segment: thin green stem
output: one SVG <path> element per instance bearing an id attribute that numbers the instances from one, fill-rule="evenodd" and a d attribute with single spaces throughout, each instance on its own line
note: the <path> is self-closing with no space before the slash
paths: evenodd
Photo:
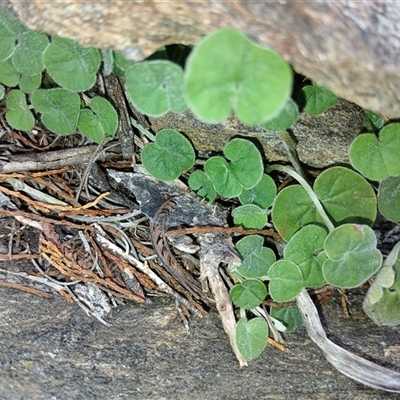
<path id="1" fill-rule="evenodd" d="M 131 118 L 131 124 L 147 137 L 154 142 L 155 140 L 155 135 L 154 135 L 146 129 L 138 122 Z"/>
<path id="2" fill-rule="evenodd" d="M 296 149 L 296 145 L 295 143 L 289 134 L 286 130 L 280 130 L 279 133 L 285 147 L 289 160 L 292 164 L 297 172 L 302 178 L 306 180 L 306 178 L 300 164 L 300 161 L 298 157 Z"/>
<path id="3" fill-rule="evenodd" d="M 296 172 L 286 166 L 276 164 L 269 166 L 266 170 L 267 173 L 273 170 L 277 170 L 285 173 L 291 176 L 299 182 L 306 191 L 315 206 L 317 211 L 323 220 L 325 224 L 330 231 L 334 230 L 334 226 L 323 208 L 323 207 L 318 198 L 310 186 L 305 179 Z"/>

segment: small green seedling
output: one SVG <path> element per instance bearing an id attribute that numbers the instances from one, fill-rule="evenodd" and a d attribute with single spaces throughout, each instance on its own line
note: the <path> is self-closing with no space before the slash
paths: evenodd
<path id="1" fill-rule="evenodd" d="M 75 132 L 80 112 L 80 98 L 76 93 L 62 88 L 54 88 L 56 89 L 44 90 L 40 89 L 34 92 L 31 97 L 31 101 L 36 110 L 42 114 L 41 120 L 46 127 L 57 134 L 64 135 L 69 135 Z"/>
<path id="2" fill-rule="evenodd" d="M 150 116 L 156 117 L 164 114 L 169 111 L 177 112 L 178 113 L 183 111 L 187 108 L 185 100 L 183 96 L 183 71 L 181 67 L 167 60 L 157 60 L 139 63 L 134 65 L 129 69 L 125 73 L 127 91 L 131 101 L 138 110 Z"/>
<path id="3" fill-rule="evenodd" d="M 368 291 L 363 303 L 363 308 L 367 315 L 378 325 L 396 326 L 400 324 L 400 259 L 399 255 L 400 241 L 394 247 L 386 259 L 381 269 L 375 278 Z"/>
<path id="4" fill-rule="evenodd" d="M 189 169 L 194 165 L 195 157 L 194 151 L 189 141 L 183 135 L 176 131 L 171 129 L 164 129 L 157 134 L 155 143 L 150 143 L 143 148 L 142 155 L 142 162 L 147 171 L 156 178 L 163 181 L 171 181 L 179 177 L 181 173 Z"/>
<path id="5" fill-rule="evenodd" d="M 241 266 L 237 267 L 237 271 L 243 278 L 255 278 L 264 279 L 268 276 L 268 272 L 271 266 L 276 260 L 275 253 L 269 248 L 264 246 L 264 238 L 258 235 L 250 235 L 243 238 L 237 242 L 235 247 L 242 260 Z"/>
<path id="6" fill-rule="evenodd" d="M 352 143 L 349 150 L 349 157 L 353 167 L 369 179 L 377 181 L 381 181 L 391 176 L 400 175 L 400 123 L 393 123 L 382 128 L 378 137 L 373 133 L 369 133 L 360 135 L 355 138 Z"/>
<path id="7" fill-rule="evenodd" d="M 328 89 L 313 82 L 313 84 L 303 87 L 299 95 L 299 103 L 303 106 L 302 109 L 308 113 L 316 115 L 322 113 L 332 106 L 336 103 L 337 99 L 336 95 Z"/>
<path id="8" fill-rule="evenodd" d="M 118 124 L 118 117 L 117 113 L 111 104 L 105 99 L 101 97 L 95 97 L 90 100 L 89 105 L 90 109 L 86 108 L 80 111 L 79 117 L 77 125 L 79 130 L 89 138 L 99 144 L 104 137 L 113 137 L 117 130 Z"/>
<path id="9" fill-rule="evenodd" d="M 18 90 L 13 90 L 8 93 L 6 101 L 7 109 L 5 117 L 8 123 L 16 129 L 23 130 L 29 130 L 33 128 L 35 121 L 33 116 L 29 109 L 27 104 L 25 95 L 22 91 Z"/>
<path id="10" fill-rule="evenodd" d="M 87 91 L 94 85 L 101 60 L 100 53 L 97 49 L 81 47 L 77 42 L 68 39 L 57 37 L 48 38 L 45 34 L 28 30 L 3 10 L 0 10 L 0 64 L 0 82 L 7 87 L 20 87 L 8 92 L 1 86 L 2 90 L 1 97 L 5 96 L 7 105 L 6 118 L 8 122 L 14 129 L 25 130 L 31 130 L 40 115 L 43 125 L 51 131 L 58 134 L 67 135 L 75 133 L 78 129 L 89 138 L 98 144 L 106 136 L 112 137 L 116 131 L 118 122 L 116 112 L 109 102 L 105 99 L 90 101 L 89 109 L 81 108 L 80 92 Z"/>
<path id="11" fill-rule="evenodd" d="M 225 157 L 216 156 L 208 159 L 204 166 L 204 171 L 214 186 L 217 193 L 224 197 L 228 198 L 235 197 L 241 194 L 244 189 L 251 189 L 257 185 L 261 179 L 263 174 L 263 165 L 260 153 L 256 147 L 252 142 L 240 138 L 231 140 L 225 147 L 224 152 Z"/>
<path id="12" fill-rule="evenodd" d="M 267 322 L 262 318 L 255 318 L 248 320 L 245 318 L 241 318 L 238 322 L 236 328 L 236 341 L 238 349 L 246 360 L 251 360 L 259 356 L 267 345 L 268 333 L 269 331 Z"/>
<path id="13" fill-rule="evenodd" d="M 233 110 L 241 121 L 250 125 L 257 125 L 277 115 L 284 106 L 290 95 L 292 83 L 292 73 L 288 64 L 277 54 L 252 42 L 240 31 L 230 28 L 224 28 L 209 35 L 195 46 L 187 61 L 185 73 L 185 91 L 187 100 L 190 107 L 199 118 L 211 123 L 220 122 L 229 116 Z M 210 60 L 212 60 L 212 68 L 210 68 Z"/>

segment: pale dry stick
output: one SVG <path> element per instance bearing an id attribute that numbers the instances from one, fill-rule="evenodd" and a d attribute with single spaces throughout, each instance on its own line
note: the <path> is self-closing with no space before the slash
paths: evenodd
<path id="1" fill-rule="evenodd" d="M 307 291 L 304 288 L 297 297 L 297 304 L 301 314 L 305 327 L 310 338 L 323 352 L 328 361 L 341 373 L 356 381 L 373 388 L 396 393 L 400 393 L 400 374 L 396 372 L 378 365 L 362 358 L 342 348 L 329 340 L 323 328 L 316 308 Z"/>
<path id="2" fill-rule="evenodd" d="M 104 250 L 108 250 L 113 254 L 119 257 L 126 262 L 132 265 L 148 276 L 158 287 L 158 290 L 174 297 L 178 302 L 182 304 L 196 315 L 201 318 L 202 314 L 194 307 L 183 297 L 169 286 L 160 278 L 148 267 L 147 262 L 143 263 L 133 257 L 132 255 L 128 254 L 121 249 L 103 236 L 102 235 L 102 229 L 95 223 L 95 237 L 100 246 Z"/>
<path id="3" fill-rule="evenodd" d="M 224 330 L 229 339 L 231 347 L 239 363 L 240 367 L 248 366 L 246 359 L 241 354 L 237 346 L 236 339 L 236 320 L 231 299 L 230 298 L 229 293 L 219 272 L 220 255 L 218 251 L 214 252 L 211 248 L 206 251 L 202 252 L 200 259 L 201 273 L 200 280 L 205 281 L 207 280 L 212 293 L 215 299 L 217 309 L 221 318 Z"/>
<path id="4" fill-rule="evenodd" d="M 33 171 L 57 169 L 66 166 L 78 165 L 89 161 L 98 145 L 89 145 L 76 148 L 59 150 L 55 151 L 50 151 L 43 153 L 32 153 L 32 152 L 21 154 L 13 155 L 9 157 L 9 161 L 2 165 L 0 163 L 0 171 L 3 173 L 7 173 Z M 104 161 L 105 157 L 101 160 Z"/>

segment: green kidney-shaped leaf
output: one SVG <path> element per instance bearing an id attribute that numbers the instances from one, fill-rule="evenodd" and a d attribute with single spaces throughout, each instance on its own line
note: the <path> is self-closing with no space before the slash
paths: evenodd
<path id="1" fill-rule="evenodd" d="M 44 67 L 43 54 L 49 43 L 47 36 L 43 32 L 27 31 L 18 35 L 18 43 L 13 54 L 12 59 L 15 69 L 23 75 L 30 76 L 40 74 Z"/>
<path id="2" fill-rule="evenodd" d="M 352 143 L 349 150 L 349 156 L 352 166 L 369 179 L 373 180 L 380 181 L 390 176 L 400 175 L 400 123 L 394 123 L 384 127 L 379 134 L 379 139 L 375 134 L 369 133 L 360 135 L 355 138 Z"/>
<path id="3" fill-rule="evenodd" d="M 99 97 L 95 97 L 90 100 L 89 106 L 91 110 L 87 109 L 81 110 L 78 122 L 78 127 L 81 132 L 96 143 L 100 143 L 104 137 L 113 137 L 118 127 L 118 116 L 116 111 L 110 103 L 106 99 Z"/>
<path id="4" fill-rule="evenodd" d="M 377 201 L 374 191 L 369 183 L 359 174 L 347 168 L 341 167 L 332 167 L 322 172 L 317 178 L 314 184 L 313 189 L 317 196 L 321 201 L 331 220 L 337 225 L 345 223 L 358 223 L 372 225 L 376 217 L 377 207 Z"/>
<path id="5" fill-rule="evenodd" d="M 236 243 L 235 247 L 242 261 L 241 265 L 236 269 L 244 278 L 259 278 L 261 279 L 267 275 L 270 267 L 276 260 L 274 252 L 270 249 L 263 246 L 264 240 L 261 236 L 255 235 L 251 235 L 243 238 Z"/>
<path id="6" fill-rule="evenodd" d="M 265 284 L 261 280 L 255 279 L 247 279 L 240 284 L 234 285 L 230 290 L 230 296 L 235 306 L 247 309 L 252 309 L 260 305 L 265 298 L 267 294 L 267 290 Z"/>
<path id="7" fill-rule="evenodd" d="M 5 86 L 12 87 L 17 86 L 20 80 L 20 74 L 15 68 L 10 57 L 0 63 L 0 83 L 4 84 Z"/>
<path id="8" fill-rule="evenodd" d="M 138 63 L 132 66 L 125 74 L 127 91 L 130 99 L 136 108 L 143 113 L 155 117 L 160 116 L 169 111 L 178 112 L 183 112 L 186 108 L 186 102 L 183 95 L 183 71 L 178 65 L 166 60 L 157 60 Z"/>
<path id="9" fill-rule="evenodd" d="M 373 230 L 369 227 L 365 225 L 349 224 L 344 224 L 335 229 L 328 234 L 324 244 L 324 249 L 328 258 L 324 263 L 322 268 L 323 274 L 327 282 L 334 286 L 345 288 L 350 288 L 359 286 L 372 276 L 381 266 L 382 262 L 382 255 L 380 251 L 376 249 L 377 240 Z"/>
<path id="10" fill-rule="evenodd" d="M 378 207 L 381 214 L 386 218 L 391 221 L 396 222 L 400 222 L 400 176 L 393 176 L 395 177 L 390 177 L 384 180 L 380 183 L 378 195 Z"/>
<path id="11" fill-rule="evenodd" d="M 221 157 L 212 157 L 205 163 L 204 168 L 205 172 L 213 184 L 217 192 L 222 196 L 228 198 L 237 196 L 241 193 L 243 189 L 251 189 L 261 180 L 263 173 L 263 165 L 260 153 L 254 144 L 250 141 L 237 138 L 230 141 L 225 147 L 224 154 L 230 162 Z"/>
<path id="12" fill-rule="evenodd" d="M 149 173 L 157 179 L 164 181 L 171 181 L 179 177 L 182 172 L 189 169 L 194 165 L 195 157 L 194 151 L 190 143 L 183 135 L 172 129 L 163 129 L 157 134 L 155 143 L 149 143 L 143 148 L 141 156 L 143 165 Z"/>
<path id="13" fill-rule="evenodd" d="M 399 244 L 398 242 L 385 261 L 383 266 L 376 276 L 369 289 L 363 303 L 363 308 L 366 313 L 377 325 L 382 326 L 382 325 L 395 326 L 400 324 L 400 260 L 398 252 Z"/>
<path id="14" fill-rule="evenodd" d="M 269 290 L 271 297 L 278 302 L 286 302 L 295 298 L 300 292 L 304 286 L 302 273 L 299 267 L 293 262 L 286 260 L 279 260 L 271 266 L 268 274 L 270 279 Z"/>
<path id="15" fill-rule="evenodd" d="M 261 126 L 265 129 L 269 131 L 279 131 L 287 129 L 291 127 L 295 123 L 298 118 L 299 113 L 297 104 L 290 98 L 289 98 L 285 105 L 278 115 L 273 118 L 262 123 Z"/>
<path id="16" fill-rule="evenodd" d="M 258 206 L 263 209 L 266 209 L 272 205 L 275 199 L 277 193 L 277 189 L 275 183 L 272 178 L 268 175 L 264 174 L 258 184 L 251 189 L 246 189 L 239 195 L 239 199 L 242 204 L 253 204 Z"/>
<path id="17" fill-rule="evenodd" d="M 6 100 L 7 110 L 5 117 L 7 121 L 14 129 L 26 131 L 32 129 L 35 123 L 34 117 L 28 107 L 26 101 L 26 96 L 22 91 L 18 90 L 13 90 L 8 93 Z"/>
<path id="18" fill-rule="evenodd" d="M 0 9 L 0 61 L 3 61 L 8 58 L 12 55 L 15 49 L 15 43 L 19 34 L 27 30 L 18 20 L 14 18 L 7 12 L 3 9 Z"/>
<path id="19" fill-rule="evenodd" d="M 302 326 L 303 324 L 302 318 L 297 306 L 290 306 L 286 307 L 272 307 L 270 311 L 270 316 L 278 320 L 283 323 L 286 328 L 286 332 L 292 332 L 298 327 Z"/>
<path id="20" fill-rule="evenodd" d="M 61 86 L 72 91 L 79 92 L 88 90 L 94 85 L 96 78 L 96 74 L 99 68 L 101 59 L 99 51 L 93 48 L 87 48 L 83 47 L 75 41 L 69 39 L 57 37 L 53 37 L 51 43 L 46 49 L 44 53 L 44 64 L 50 76 Z"/>
<path id="21" fill-rule="evenodd" d="M 323 222 L 309 196 L 303 187 L 299 185 L 293 185 L 283 189 L 278 195 L 275 200 L 272 211 L 272 220 L 275 227 L 281 236 L 287 242 L 293 234 L 303 227 L 309 224 L 316 224 L 323 225 Z"/>
<path id="22" fill-rule="evenodd" d="M 62 135 L 68 135 L 75 132 L 80 111 L 80 99 L 77 94 L 68 90 L 60 88 L 55 88 L 57 89 L 44 90 L 39 89 L 32 93 L 31 101 L 33 106 L 42 114 L 42 122 L 46 127 L 55 133 Z"/>
<path id="23" fill-rule="evenodd" d="M 322 266 L 327 257 L 323 250 L 324 243 L 327 233 L 325 229 L 319 226 L 313 225 L 307 225 L 293 235 L 284 248 L 284 258 L 297 264 L 302 272 L 305 287 L 316 287 L 324 285 L 326 282 L 322 273 Z"/>
<path id="24" fill-rule="evenodd" d="M 42 78 L 42 74 L 40 73 L 36 75 L 27 76 L 25 75 L 21 75 L 19 83 L 19 88 L 25 93 L 32 93 L 32 92 L 40 87 Z"/>
<path id="25" fill-rule="evenodd" d="M 303 110 L 309 113 L 314 115 L 322 113 L 330 107 L 336 103 L 337 99 L 336 95 L 328 89 L 314 83 L 313 84 L 303 87 L 300 93 L 300 103 L 304 104 Z"/>
<path id="26" fill-rule="evenodd" d="M 243 205 L 235 208 L 232 212 L 232 217 L 233 215 L 235 225 L 240 225 L 247 229 L 262 229 L 266 225 L 267 221 L 267 216 L 266 211 L 255 205 L 247 204 L 248 205 Z"/>
<path id="27" fill-rule="evenodd" d="M 260 355 L 266 346 L 268 338 L 268 323 L 262 318 L 255 318 L 248 321 L 246 318 L 241 318 L 236 325 L 236 344 L 242 356 L 249 361 Z"/>
<path id="28" fill-rule="evenodd" d="M 189 186 L 192 190 L 197 191 L 197 194 L 205 199 L 210 202 L 214 201 L 216 197 L 216 192 L 214 187 L 212 183 L 204 172 L 197 170 L 190 175 L 188 182 Z"/>
<path id="29" fill-rule="evenodd" d="M 209 35 L 195 46 L 186 63 L 185 88 L 188 104 L 198 117 L 208 122 L 222 122 L 234 110 L 241 121 L 250 125 L 257 125 L 279 113 L 290 95 L 292 83 L 292 73 L 288 64 L 277 54 L 252 42 L 241 32 L 232 28 L 224 28 Z"/>

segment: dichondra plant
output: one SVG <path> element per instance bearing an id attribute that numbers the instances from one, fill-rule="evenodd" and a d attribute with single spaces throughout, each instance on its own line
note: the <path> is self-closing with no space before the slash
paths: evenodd
<path id="1" fill-rule="evenodd" d="M 0 93 L 6 96 L 6 119 L 14 129 L 31 130 L 39 114 L 44 126 L 61 135 L 69 135 L 78 130 L 95 142 L 114 136 L 118 125 L 118 116 L 112 105 L 103 97 L 81 95 L 93 86 L 102 60 L 104 73 L 114 72 L 125 77 L 128 96 L 137 109 L 150 116 L 159 116 L 169 111 L 180 112 L 189 107 L 200 119 L 210 123 L 221 122 L 233 112 L 243 123 L 274 131 L 282 138 L 295 170 L 284 165 L 267 165 L 254 142 L 236 137 L 226 144 L 222 155 L 210 157 L 201 169 L 195 167 L 195 152 L 190 143 L 181 133 L 171 129 L 163 129 L 157 134 L 154 142 L 146 145 L 141 154 L 142 162 L 147 171 L 159 180 L 172 181 L 184 173 L 189 173 L 188 185 L 207 201 L 213 202 L 218 196 L 225 199 L 237 198 L 239 205 L 232 210 L 233 223 L 247 229 L 262 229 L 267 225 L 275 227 L 285 246 L 274 246 L 261 235 L 247 235 L 236 242 L 236 249 L 242 261 L 240 266 L 228 266 L 228 272 L 235 284 L 230 290 L 231 300 L 238 309 L 239 318 L 236 328 L 236 345 L 245 359 L 250 360 L 258 356 L 266 346 L 269 330 L 292 330 L 301 324 L 301 316 L 295 306 L 272 309 L 268 317 L 262 305 L 268 295 L 275 303 L 292 301 L 306 288 L 316 288 L 327 284 L 339 288 L 358 287 L 377 274 L 365 297 L 364 310 L 378 325 L 396 325 L 400 323 L 400 261 L 397 244 L 384 262 L 372 227 L 378 211 L 390 221 L 400 222 L 400 124 L 387 122 L 368 109 L 363 112 L 370 132 L 357 136 L 348 151 L 352 168 L 337 166 L 326 169 L 309 185 L 296 156 L 295 147 L 287 131 L 296 121 L 300 110 L 313 114 L 321 113 L 336 102 L 336 95 L 315 83 L 302 88 L 298 97 L 299 106 L 291 97 L 293 76 L 290 66 L 276 53 L 253 42 L 242 33 L 232 28 L 221 29 L 204 38 L 189 54 L 184 68 L 166 59 L 146 61 L 131 65 L 119 54 L 82 47 L 73 41 L 30 31 L 4 13 L 0 13 Z M 273 178 L 274 171 L 289 175 L 297 182 L 278 191 Z M 374 185 L 379 185 L 376 197 Z"/>

